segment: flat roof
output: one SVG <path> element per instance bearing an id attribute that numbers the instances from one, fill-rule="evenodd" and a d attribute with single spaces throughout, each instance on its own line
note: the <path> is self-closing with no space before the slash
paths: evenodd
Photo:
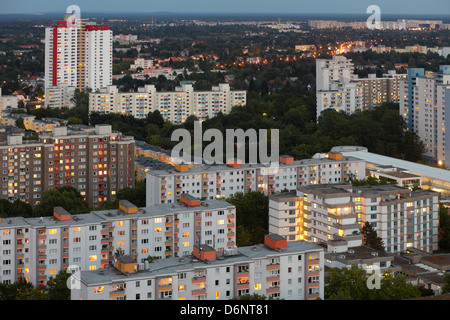
<path id="1" fill-rule="evenodd" d="M 393 261 L 394 257 L 388 253 L 384 252 L 362 245 L 360 246 L 348 248 L 347 252 L 329 252 L 325 253 L 325 258 L 330 260 L 343 259 L 348 261 L 351 260 L 356 260 L 381 259 L 385 260 L 387 259 Z"/>
<path id="2" fill-rule="evenodd" d="M 260 169 L 262 168 L 266 170 L 277 169 L 277 167 L 270 168 L 272 166 L 259 163 L 253 164 L 246 163 L 242 163 L 239 167 L 232 167 L 225 164 L 217 164 L 209 165 L 203 164 L 202 166 L 190 168 L 189 171 L 182 172 L 174 170 L 164 170 L 158 169 L 149 171 L 146 173 L 158 176 L 175 175 L 179 175 L 198 174 L 211 172 L 245 170 Z M 361 159 L 354 157 L 347 156 L 341 159 L 335 160 L 327 158 L 315 158 L 299 160 L 295 160 L 290 164 L 278 163 L 279 168 L 283 168 L 316 165 L 336 163 L 336 162 L 361 161 Z"/>
<path id="3" fill-rule="evenodd" d="M 215 260 L 204 262 L 194 257 L 175 257 L 163 259 L 158 259 L 154 262 L 149 264 L 149 269 L 140 271 L 134 273 L 130 273 L 126 276 L 122 274 L 115 269 L 111 267 L 104 269 L 92 271 L 81 271 L 81 281 L 87 285 L 105 284 L 130 279 L 137 280 L 176 274 L 177 273 L 197 269 L 203 269 L 212 266 L 216 266 L 236 264 L 249 262 L 253 259 L 290 254 L 323 251 L 323 248 L 315 244 L 300 240 L 302 241 L 293 241 L 287 242 L 287 248 L 280 251 L 272 249 L 262 244 L 244 247 L 239 247 L 237 254 L 220 256 Z"/>
<path id="4" fill-rule="evenodd" d="M 123 219 L 124 216 L 129 217 L 133 216 L 140 217 L 152 217 L 163 216 L 168 214 L 177 213 L 197 211 L 206 210 L 213 210 L 217 209 L 230 208 L 234 207 L 233 205 L 224 200 L 206 200 L 201 202 L 201 206 L 191 207 L 187 206 L 181 203 L 176 203 L 158 204 L 153 206 L 145 207 L 139 207 L 137 213 L 125 214 L 120 210 L 116 209 L 110 210 L 105 210 L 93 211 L 92 213 L 102 218 L 107 220 L 114 219 Z"/>
<path id="5" fill-rule="evenodd" d="M 370 163 L 381 165 L 390 165 L 395 167 L 404 169 L 408 171 L 413 174 L 424 176 L 434 179 L 443 181 L 450 182 L 450 170 L 443 169 L 399 159 L 377 154 L 373 153 L 363 150 L 352 151 L 348 149 L 346 151 L 345 149 L 342 151 L 343 155 L 358 158 Z"/>

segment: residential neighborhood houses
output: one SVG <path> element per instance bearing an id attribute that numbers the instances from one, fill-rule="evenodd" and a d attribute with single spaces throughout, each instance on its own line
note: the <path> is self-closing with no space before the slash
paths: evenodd
<path id="1" fill-rule="evenodd" d="M 446 152 L 446 112 L 450 105 L 450 73 L 448 19 L 397 19 L 383 23 L 379 34 L 367 33 L 365 22 L 285 18 L 246 20 L 236 17 L 202 19 L 146 17 L 128 21 L 121 18 L 83 17 L 73 24 L 74 13 L 69 13 L 28 26 L 29 38 L 0 27 L 0 246 L 0 299 L 31 299 L 49 296 L 53 284 L 64 280 L 64 300 L 235 300 L 347 300 L 370 299 L 448 299 L 450 288 L 450 217 L 448 213 L 450 194 L 449 158 Z M 196 123 L 221 133 L 231 130 L 268 130 L 270 141 L 257 140 L 258 147 L 278 144 L 277 165 L 246 162 L 253 148 L 245 148 L 247 140 L 233 141 L 233 147 L 244 147 L 246 153 L 243 159 L 215 153 L 224 163 L 210 163 L 204 158 L 188 158 L 173 154 L 175 130 L 195 132 L 189 147 L 207 149 L 209 141 L 199 141 L 194 129 Z M 11 77 L 13 65 L 31 69 Z M 424 44 L 411 44 L 408 35 L 413 34 Z M 327 34 L 336 35 L 335 43 L 325 42 Z"/>

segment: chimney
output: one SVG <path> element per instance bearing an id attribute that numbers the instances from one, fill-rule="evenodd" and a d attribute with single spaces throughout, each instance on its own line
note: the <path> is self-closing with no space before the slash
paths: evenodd
<path id="1" fill-rule="evenodd" d="M 126 214 L 130 214 L 137 213 L 138 211 L 138 207 L 127 200 L 120 200 L 119 203 L 119 210 L 123 211 Z"/>
<path id="2" fill-rule="evenodd" d="M 264 244 L 269 247 L 275 250 L 284 249 L 287 247 L 287 240 L 283 237 L 279 235 L 275 234 L 266 234 L 264 238 Z"/>
<path id="3" fill-rule="evenodd" d="M 189 194 L 182 194 L 180 200 L 183 203 L 190 207 L 193 207 L 200 206 L 200 201 L 198 198 L 194 197 Z"/>
<path id="4" fill-rule="evenodd" d="M 216 259 L 216 253 L 215 249 L 208 245 L 204 244 L 195 244 L 193 250 L 193 255 L 198 259 L 202 261 L 212 261 Z"/>
<path id="5" fill-rule="evenodd" d="M 281 155 L 279 158 L 279 162 L 285 164 L 293 164 L 294 162 L 294 158 L 288 155 Z"/>
<path id="6" fill-rule="evenodd" d="M 53 217 L 59 221 L 70 221 L 71 219 L 71 214 L 68 212 L 62 207 L 54 207 L 53 212 Z"/>

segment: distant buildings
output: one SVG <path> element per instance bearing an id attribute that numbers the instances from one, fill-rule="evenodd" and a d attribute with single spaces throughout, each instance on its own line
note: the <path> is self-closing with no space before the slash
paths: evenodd
<path id="1" fill-rule="evenodd" d="M 349 247 L 357 246 L 362 239 L 361 230 L 366 221 L 375 229 L 381 238 L 388 253 L 398 253 L 413 247 L 430 253 L 438 248 L 439 234 L 439 193 L 431 191 L 420 190 L 416 191 L 392 185 L 355 187 L 348 185 L 322 185 L 299 186 L 295 193 L 273 195 L 269 196 L 269 232 L 281 235 L 289 240 L 306 240 L 311 242 L 326 243 L 330 240 L 345 240 Z"/>
<path id="2" fill-rule="evenodd" d="M 221 84 L 210 91 L 194 91 L 192 84 L 183 84 L 170 92 L 157 92 L 154 85 L 147 85 L 136 92 L 119 92 L 116 86 L 109 86 L 97 93 L 90 93 L 90 97 L 89 108 L 90 112 L 109 113 L 119 113 L 125 115 L 129 115 L 139 118 L 144 118 L 151 112 L 158 110 L 166 122 L 170 121 L 174 123 L 183 123 L 189 116 L 194 115 L 201 121 L 211 118 L 221 113 L 226 114 L 230 112 L 233 107 L 238 107 L 245 106 L 246 102 L 246 91 L 237 91 L 231 90 L 229 84 Z"/>
<path id="3" fill-rule="evenodd" d="M 72 26 L 72 22 L 68 19 L 69 15 L 65 15 L 64 20 L 58 21 L 53 25 L 45 29 L 45 105 L 48 107 L 68 107 L 73 106 L 72 99 L 75 89 L 81 89 L 90 88 L 94 91 L 112 84 L 112 32 L 107 25 L 98 25 L 83 19 L 79 19 L 76 26 Z"/>
<path id="4" fill-rule="evenodd" d="M 137 35 L 127 34 L 128 35 L 120 34 L 118 35 L 113 36 L 113 41 L 117 41 L 120 43 L 128 43 L 137 41 L 138 37 Z"/>
<path id="5" fill-rule="evenodd" d="M 135 70 L 139 68 L 146 69 L 153 67 L 153 60 L 150 59 L 148 60 L 140 58 L 139 58 L 134 61 L 134 64 L 130 65 L 130 70 Z"/>
<path id="6" fill-rule="evenodd" d="M 387 47 L 383 45 L 374 46 L 369 50 L 379 53 L 389 53 L 390 51 L 394 51 L 400 53 L 411 53 L 415 52 L 419 53 L 426 54 L 429 52 L 437 53 L 445 58 L 450 54 L 450 47 L 432 47 L 422 46 L 418 44 L 417 44 L 413 46 L 406 46 L 403 48 L 391 47 Z"/>
<path id="7" fill-rule="evenodd" d="M 379 78 L 372 74 L 367 78 L 359 78 L 354 72 L 354 65 L 351 60 L 343 56 L 333 56 L 333 59 L 316 59 L 316 82 L 317 120 L 325 109 L 333 109 L 350 114 L 354 112 L 358 109 L 371 109 L 386 102 L 399 102 L 399 82 L 406 77 L 406 75 L 398 74 L 393 70 Z"/>
<path id="8" fill-rule="evenodd" d="M 406 29 L 411 30 L 421 30 L 436 29 L 440 28 L 445 29 L 446 27 L 442 20 L 427 20 L 399 19 L 395 21 L 380 21 L 380 29 L 389 30 L 402 30 Z M 353 21 L 349 22 L 345 21 L 329 20 L 308 20 L 308 26 L 315 29 L 340 29 L 344 28 L 361 29 L 367 29 L 367 21 Z"/>
<path id="9" fill-rule="evenodd" d="M 13 95 L 2 95 L 2 88 L 0 88 L 0 112 L 7 109 L 16 109 L 18 106 L 18 100 L 17 96 Z"/>
<path id="10" fill-rule="evenodd" d="M 416 133 L 424 144 L 425 150 L 424 156 L 434 160 L 436 163 L 450 165 L 450 155 L 447 151 L 450 147 L 446 141 L 450 141 L 450 137 L 446 129 L 450 128 L 450 120 L 446 115 L 450 109 L 450 66 L 442 65 L 437 73 L 431 72 L 427 72 L 422 68 L 408 69 L 408 78 L 401 82 L 400 114 L 401 114 L 408 126 L 408 130 Z"/>

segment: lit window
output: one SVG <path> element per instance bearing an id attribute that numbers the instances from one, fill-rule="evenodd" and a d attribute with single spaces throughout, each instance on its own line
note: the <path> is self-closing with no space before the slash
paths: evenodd
<path id="1" fill-rule="evenodd" d="M 104 292 L 104 288 L 103 286 L 99 286 L 94 288 L 94 293 L 102 293 Z"/>

